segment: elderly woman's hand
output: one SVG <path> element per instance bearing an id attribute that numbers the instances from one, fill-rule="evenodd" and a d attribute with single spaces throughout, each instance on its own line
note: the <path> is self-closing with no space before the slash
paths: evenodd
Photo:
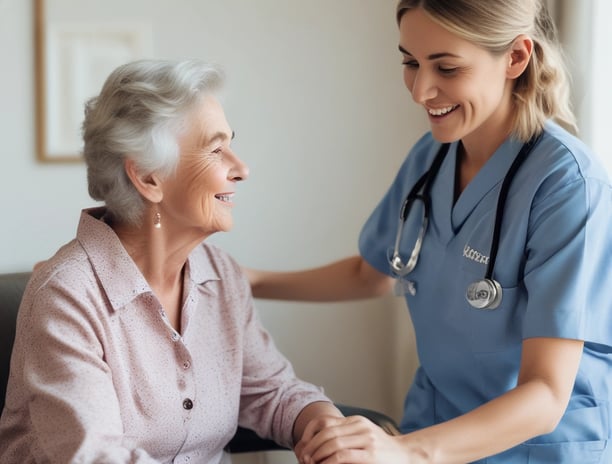
<path id="1" fill-rule="evenodd" d="M 323 418 L 310 422 L 305 430 L 302 438 L 295 448 L 296 455 L 301 464 L 338 464 L 342 463 L 361 464 L 383 463 L 388 464 L 399 463 L 403 464 L 425 462 L 415 456 L 408 455 L 408 451 L 402 446 L 402 437 L 390 435 L 366 418 L 361 416 L 353 416 L 345 418 Z"/>

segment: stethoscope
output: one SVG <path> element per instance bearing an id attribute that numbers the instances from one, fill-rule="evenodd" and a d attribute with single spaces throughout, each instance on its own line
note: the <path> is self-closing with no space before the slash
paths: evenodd
<path id="1" fill-rule="evenodd" d="M 433 182 L 449 149 L 450 144 L 446 143 L 441 145 L 430 167 L 418 180 L 406 197 L 401 207 L 399 221 L 393 253 L 389 260 L 393 273 L 402 278 L 409 274 L 416 267 L 423 241 L 428 225 L 431 205 L 430 189 Z M 524 144 L 504 177 L 498 198 L 494 224 L 493 234 L 487 267 L 484 278 L 471 283 L 468 287 L 465 295 L 468 302 L 472 307 L 479 309 L 496 309 L 502 301 L 502 287 L 492 276 L 498 251 L 505 204 L 511 183 L 516 173 L 542 135 L 540 134 L 533 137 Z M 414 247 L 407 262 L 403 262 L 399 251 L 405 222 L 415 202 L 421 202 L 423 209 L 423 217 Z"/>

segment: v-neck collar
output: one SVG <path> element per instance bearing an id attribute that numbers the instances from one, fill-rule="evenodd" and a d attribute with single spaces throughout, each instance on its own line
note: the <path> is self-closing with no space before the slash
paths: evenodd
<path id="1" fill-rule="evenodd" d="M 448 243 L 460 229 L 466 220 L 482 199 L 491 193 L 503 180 L 511 165 L 524 143 L 514 138 L 508 138 L 493 154 L 461 193 L 455 203 L 455 182 L 457 166 L 457 153 L 459 142 L 453 142 L 442 165 L 439 173 L 432 186 L 431 196 L 432 200 L 432 214 L 435 222 L 439 228 L 438 232 L 443 243 Z"/>

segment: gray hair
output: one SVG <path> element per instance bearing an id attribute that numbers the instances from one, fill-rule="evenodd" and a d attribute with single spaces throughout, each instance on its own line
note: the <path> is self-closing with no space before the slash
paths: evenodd
<path id="1" fill-rule="evenodd" d="M 481 47 L 496 55 L 507 51 L 516 37 L 522 34 L 530 36 L 534 42 L 534 50 L 529 64 L 521 76 L 516 80 L 513 92 L 513 104 L 516 111 L 513 132 L 520 140 L 527 140 L 542 130 L 546 120 L 552 118 L 572 132 L 577 132 L 576 125 L 569 98 L 569 77 L 561 48 L 558 42 L 556 28 L 544 2 L 540 0 L 400 0 L 397 5 L 396 16 L 398 24 L 405 13 L 413 8 L 422 8 L 431 19 L 452 33 Z"/>
<path id="2" fill-rule="evenodd" d="M 179 159 L 178 137 L 185 126 L 185 117 L 205 95 L 213 94 L 219 90 L 223 82 L 223 74 L 217 67 L 199 60 L 174 61 L 162 60 L 140 60 L 125 64 L 115 69 L 106 80 L 99 95 L 89 100 L 85 106 L 85 116 L 82 128 L 84 144 L 83 154 L 87 165 L 88 190 L 91 197 L 104 202 L 111 217 L 118 222 L 139 224 L 144 210 L 144 201 L 126 174 L 123 164 L 127 158 L 133 160 L 138 172 L 145 175 L 155 173 L 164 178 L 174 173 Z"/>

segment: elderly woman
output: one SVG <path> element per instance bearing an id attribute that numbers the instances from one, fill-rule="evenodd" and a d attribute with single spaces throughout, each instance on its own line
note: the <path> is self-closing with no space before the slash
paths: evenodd
<path id="1" fill-rule="evenodd" d="M 202 62 L 138 61 L 121 66 L 109 76 L 99 96 L 87 103 L 83 127 L 84 147 L 90 195 L 105 206 L 83 210 L 75 238 L 33 274 L 20 309 L 5 408 L 0 423 L 0 463 L 54 462 L 154 463 L 221 463 L 223 450 L 240 423 L 287 446 L 297 442 L 311 419 L 342 415 L 318 388 L 297 379 L 288 361 L 278 351 L 257 318 L 248 283 L 237 264 L 226 253 L 203 242 L 210 234 L 231 229 L 233 200 L 237 183 L 248 176 L 248 169 L 231 148 L 233 133 L 216 96 L 223 78 L 218 70 Z"/>

